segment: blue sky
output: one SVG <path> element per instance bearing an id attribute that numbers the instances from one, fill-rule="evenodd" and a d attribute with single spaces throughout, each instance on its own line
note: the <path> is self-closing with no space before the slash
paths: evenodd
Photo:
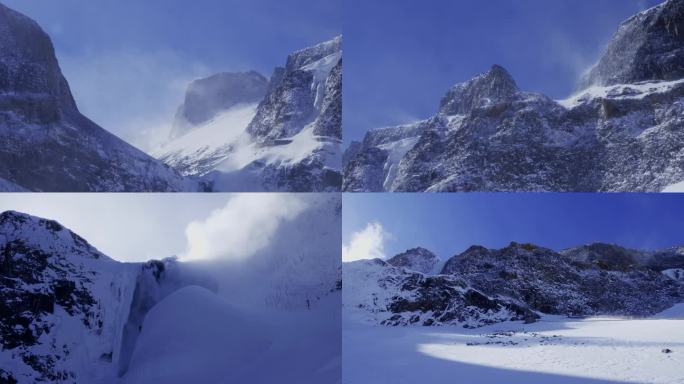
<path id="1" fill-rule="evenodd" d="M 157 134 L 167 128 L 189 82 L 195 78 L 221 71 L 241 71 L 254 69 L 269 77 L 275 65 L 283 65 L 289 52 L 332 38 L 341 32 L 341 5 L 339 0 L 195 0 L 191 2 L 185 0 L 3 0 L 4 4 L 27 15 L 37 21 L 52 38 L 64 73 L 70 84 L 82 112 L 105 128 L 142 147 L 153 145 L 158 138 Z"/>
<path id="2" fill-rule="evenodd" d="M 362 232 L 369 223 L 380 223 L 384 235 L 384 253 L 390 257 L 409 248 L 421 246 L 431 250 L 444 259 L 459 253 L 475 244 L 498 248 L 505 246 L 512 241 L 533 243 L 555 249 L 560 249 L 596 241 L 608 242 L 641 249 L 656 249 L 684 244 L 682 232 L 684 225 L 684 200 L 679 194 L 530 194 L 526 193 L 510 194 L 503 193 L 489 194 L 478 193 L 466 194 L 343 194 L 343 241 L 348 247 L 355 233 Z"/>
<path id="3" fill-rule="evenodd" d="M 343 5 L 343 27 L 345 39 L 344 142 L 361 139 L 368 129 L 423 119 L 435 113 L 441 97 L 453 84 L 465 81 L 497 64 L 507 68 L 522 89 L 541 92 L 555 98 L 561 98 L 572 93 L 579 75 L 596 61 L 620 23 L 636 12 L 657 4 L 662 0 L 486 0 L 423 0 L 394 0 L 390 2 L 359 0 L 344 0 Z"/>

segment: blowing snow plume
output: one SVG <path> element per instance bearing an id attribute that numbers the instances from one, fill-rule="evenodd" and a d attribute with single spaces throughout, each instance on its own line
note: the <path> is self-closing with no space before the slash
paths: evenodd
<path id="1" fill-rule="evenodd" d="M 306 209 L 307 204 L 303 198 L 295 195 L 281 194 L 242 194 L 230 199 L 223 208 L 213 211 L 205 220 L 191 222 L 186 229 L 186 235 L 188 243 L 186 253 L 180 258 L 184 261 L 210 259 L 220 259 L 226 261 L 236 261 L 243 260 L 251 256 L 268 245 L 271 239 L 282 223 L 294 219 Z"/>

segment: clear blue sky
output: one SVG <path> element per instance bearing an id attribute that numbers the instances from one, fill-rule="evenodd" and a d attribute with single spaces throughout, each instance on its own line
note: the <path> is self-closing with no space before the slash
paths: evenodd
<path id="1" fill-rule="evenodd" d="M 269 77 L 275 65 L 283 65 L 289 52 L 332 38 L 341 32 L 341 0 L 94 0 L 0 0 L 6 5 L 27 15 L 37 21 L 52 38 L 63 70 L 71 85 L 80 108 L 88 116 L 108 129 L 141 146 L 147 144 L 153 132 L 142 132 L 170 122 L 189 81 L 219 71 L 241 71 L 254 69 Z"/>
<path id="2" fill-rule="evenodd" d="M 522 89 L 542 92 L 554 98 L 566 97 L 573 91 L 579 75 L 597 60 L 621 21 L 643 9 L 658 4 L 662 0 L 457 0 L 394 0 L 390 2 L 359 0 L 343 0 L 343 27 L 345 38 L 344 137 L 346 143 L 353 139 L 359 140 L 369 128 L 398 124 L 428 117 L 436 112 L 441 97 L 453 84 L 465 81 L 499 63 L 509 70 Z"/>
<path id="3" fill-rule="evenodd" d="M 655 249 L 673 246 L 684 245 L 684 197 L 678 194 L 530 194 L 526 193 L 508 194 L 504 193 L 440 194 L 343 194 L 343 241 L 348 244 L 352 233 L 362 230 L 370 222 L 378 221 L 391 236 L 385 243 L 386 256 L 392 256 L 411 247 L 422 246 L 431 250 L 444 259 L 459 253 L 475 244 L 497 248 L 505 246 L 512 241 L 533 243 L 555 249 L 560 249 L 596 241 L 608 242 L 643 249 Z"/>

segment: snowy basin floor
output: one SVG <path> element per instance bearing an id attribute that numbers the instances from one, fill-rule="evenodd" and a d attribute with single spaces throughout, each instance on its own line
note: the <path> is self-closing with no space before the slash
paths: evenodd
<path id="1" fill-rule="evenodd" d="M 639 320 L 608 318 L 596 318 L 580 320 L 554 317 L 548 317 L 536 324 L 504 323 L 478 329 L 371 326 L 345 321 L 343 332 L 343 383 L 414 383 L 419 382 L 442 383 L 527 383 L 583 383 L 587 384 L 610 383 L 658 383 L 679 384 L 684 382 L 684 318 L 666 318 Z"/>

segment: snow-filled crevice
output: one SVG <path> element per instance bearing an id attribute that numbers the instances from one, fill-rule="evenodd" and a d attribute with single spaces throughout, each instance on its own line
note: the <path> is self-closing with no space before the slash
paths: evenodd
<path id="1" fill-rule="evenodd" d="M 184 287 L 192 285 L 198 285 L 213 291 L 217 291 L 217 285 L 214 280 L 199 273 L 195 273 L 182 265 L 174 259 L 167 259 L 163 261 L 152 260 L 143 265 L 137 278 L 127 320 L 122 329 L 117 372 L 119 377 L 125 375 L 129 367 L 131 359 L 147 313 L 158 303 L 174 292 Z"/>

